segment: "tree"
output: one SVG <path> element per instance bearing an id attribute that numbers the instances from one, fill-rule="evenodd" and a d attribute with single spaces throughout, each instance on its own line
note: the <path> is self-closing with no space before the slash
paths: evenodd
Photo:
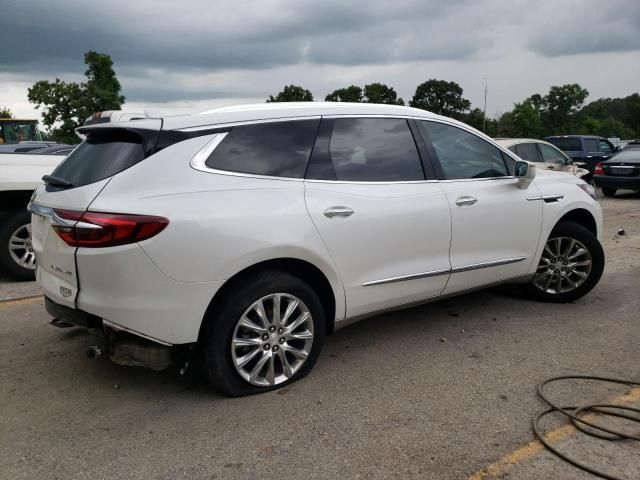
<path id="1" fill-rule="evenodd" d="M 266 101 L 267 103 L 276 102 L 288 102 L 309 101 L 313 101 L 313 97 L 312 93 L 308 90 L 300 86 L 292 85 L 284 86 L 284 90 L 278 93 L 275 97 L 271 94 Z"/>
<path id="2" fill-rule="evenodd" d="M 456 82 L 449 82 L 442 80 L 431 79 L 418 86 L 411 102 L 410 106 L 430 111 L 434 113 L 454 118 L 461 119 L 464 112 L 470 108 L 471 104 L 469 100 L 462 97 L 463 90 Z"/>
<path id="3" fill-rule="evenodd" d="M 529 99 L 527 99 L 520 103 L 516 103 L 512 112 L 513 132 L 514 136 L 520 137 L 535 138 L 542 136 L 542 125 L 540 117 L 540 111 L 536 108 L 536 104 Z"/>
<path id="4" fill-rule="evenodd" d="M 363 101 L 363 95 L 362 88 L 354 85 L 344 88 L 338 89 L 329 94 L 325 97 L 325 101 L 334 102 L 354 102 L 358 103 Z"/>
<path id="5" fill-rule="evenodd" d="M 87 83 L 78 84 L 73 82 L 69 83 L 57 79 L 53 82 L 41 80 L 28 89 L 28 98 L 30 102 L 35 104 L 36 109 L 42 107 L 42 121 L 49 128 L 51 138 L 55 140 L 70 143 L 75 143 L 79 140 L 74 131 L 78 127 L 92 114 L 99 111 L 120 109 L 125 100 L 124 96 L 120 95 L 121 87 L 112 68 L 113 63 L 109 55 L 90 51 L 85 54 L 86 73 Z"/>
<path id="6" fill-rule="evenodd" d="M 397 98 L 397 94 L 393 88 L 381 83 L 373 83 L 364 86 L 364 97 L 363 101 L 369 103 L 385 104 L 400 105 L 404 105 L 404 100 L 401 98 Z"/>
<path id="7" fill-rule="evenodd" d="M 541 118 L 547 134 L 566 134 L 575 127 L 573 120 L 576 112 L 581 108 L 585 100 L 588 96 L 589 92 L 577 84 L 569 84 L 561 86 L 552 86 L 548 94 L 542 100 L 542 109 Z"/>
<path id="8" fill-rule="evenodd" d="M 0 118 L 14 118 L 14 116 L 11 110 L 7 107 L 0 107 Z"/>

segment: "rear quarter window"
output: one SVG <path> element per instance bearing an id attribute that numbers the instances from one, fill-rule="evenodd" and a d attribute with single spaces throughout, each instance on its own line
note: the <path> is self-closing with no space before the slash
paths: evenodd
<path id="1" fill-rule="evenodd" d="M 269 176 L 293 178 L 303 178 L 315 139 L 320 119 L 303 120 L 261 123 L 234 127 L 205 162 L 207 167 L 214 169 L 234 172 Z"/>

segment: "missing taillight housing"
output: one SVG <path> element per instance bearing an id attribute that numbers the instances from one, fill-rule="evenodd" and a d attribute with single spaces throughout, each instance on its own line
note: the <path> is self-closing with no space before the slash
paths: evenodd
<path id="1" fill-rule="evenodd" d="M 170 223 L 167 218 L 156 216 L 129 214 L 92 212 L 82 212 L 58 209 L 54 209 L 55 215 L 62 221 L 55 223 L 52 227 L 59 237 L 69 245 L 77 247 L 100 248 L 118 246 L 139 242 L 150 238 L 161 232 Z"/>
<path id="2" fill-rule="evenodd" d="M 599 175 L 604 175 L 604 171 L 601 163 L 597 163 L 595 166 L 594 170 L 594 174 Z"/>

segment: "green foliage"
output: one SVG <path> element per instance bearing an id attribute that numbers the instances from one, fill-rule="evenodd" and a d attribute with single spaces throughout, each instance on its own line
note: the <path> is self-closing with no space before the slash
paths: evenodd
<path id="1" fill-rule="evenodd" d="M 366 84 L 364 88 L 364 102 L 380 104 L 404 105 L 404 100 L 397 97 L 397 94 L 393 87 L 390 87 L 385 84 L 377 83 Z"/>
<path id="2" fill-rule="evenodd" d="M 589 92 L 577 84 L 568 84 L 561 86 L 552 86 L 548 94 L 542 100 L 541 113 L 541 117 L 543 124 L 549 135 L 554 135 L 565 134 L 567 128 L 575 128 L 573 120 L 577 111 L 581 108 L 585 100 L 588 96 Z"/>
<path id="3" fill-rule="evenodd" d="M 363 95 L 362 88 L 354 85 L 344 88 L 338 89 L 329 94 L 325 97 L 325 101 L 336 102 L 354 102 L 358 103 L 363 101 Z"/>
<path id="4" fill-rule="evenodd" d="M 97 111 L 112 110 L 120 109 L 126 98 L 119 94 L 121 88 L 112 67 L 113 63 L 109 55 L 90 51 L 85 54 L 86 73 L 87 82 L 82 84 L 68 83 L 58 79 L 53 82 L 41 80 L 28 89 L 28 98 L 30 102 L 35 104 L 36 109 L 42 107 L 42 114 L 43 124 L 47 126 L 49 130 L 48 137 L 54 140 L 69 143 L 77 143 L 78 139 L 74 131 L 77 127 L 81 126 L 86 118 Z"/>
<path id="5" fill-rule="evenodd" d="M 431 79 L 418 86 L 411 102 L 409 106 L 430 111 L 434 113 L 458 119 L 462 119 L 464 113 L 471 107 L 471 102 L 462 96 L 464 90 L 455 82 L 449 82 L 442 80 Z"/>
<path id="6" fill-rule="evenodd" d="M 9 108 L 5 106 L 6 107 L 0 107 L 0 118 L 14 118 L 14 116 L 12 112 Z"/>
<path id="7" fill-rule="evenodd" d="M 520 103 L 516 103 L 512 112 L 512 118 L 513 136 L 517 137 L 534 138 L 540 137 L 542 134 L 542 122 L 540 116 L 541 114 L 539 108 L 536 108 L 536 103 L 532 102 L 530 98 Z"/>
<path id="8" fill-rule="evenodd" d="M 283 91 L 279 92 L 276 96 L 270 95 L 266 101 L 267 103 L 276 102 L 290 102 L 309 101 L 313 101 L 313 97 L 312 93 L 308 90 L 300 86 L 293 85 L 285 86 Z"/>

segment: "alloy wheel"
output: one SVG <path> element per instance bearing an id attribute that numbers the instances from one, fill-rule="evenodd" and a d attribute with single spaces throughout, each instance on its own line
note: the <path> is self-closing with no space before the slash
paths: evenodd
<path id="1" fill-rule="evenodd" d="M 558 294 L 570 292 L 580 287 L 589 277 L 592 267 L 592 258 L 590 253 L 583 243 L 575 239 L 567 237 L 555 237 L 548 240 L 544 248 L 533 282 L 536 287 L 545 293 Z"/>
<path id="2" fill-rule="evenodd" d="M 10 256 L 14 262 L 23 268 L 31 270 L 35 269 L 35 252 L 34 254 L 31 238 L 31 224 L 26 224 L 17 228 L 11 235 L 8 246 Z"/>
<path id="3" fill-rule="evenodd" d="M 260 298 L 247 309 L 236 323 L 231 342 L 231 354 L 235 368 L 242 378 L 253 385 L 265 387 L 281 384 L 296 374 L 307 360 L 313 344 L 314 336 L 313 320 L 309 309 L 298 297 L 285 293 L 275 293 Z"/>

